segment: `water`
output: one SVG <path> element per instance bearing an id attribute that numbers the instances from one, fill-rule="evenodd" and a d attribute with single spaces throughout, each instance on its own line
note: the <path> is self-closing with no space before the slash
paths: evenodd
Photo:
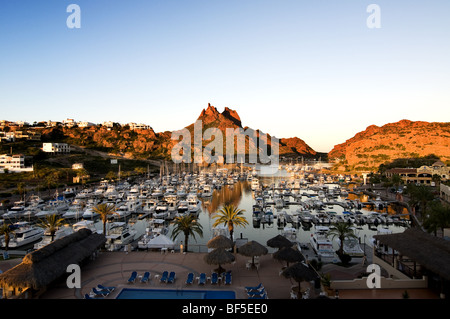
<path id="1" fill-rule="evenodd" d="M 218 290 L 211 291 L 207 290 L 192 290 L 178 289 L 174 290 L 158 289 L 138 289 L 124 288 L 115 299 L 236 299 L 236 295 L 234 291 Z"/>
<path id="2" fill-rule="evenodd" d="M 244 181 L 240 181 L 233 185 L 225 185 L 219 190 L 215 190 L 211 199 L 204 199 L 200 198 L 202 202 L 202 210 L 199 214 L 199 221 L 203 228 L 203 237 L 199 237 L 196 233 L 196 241 L 191 236 L 189 239 L 189 250 L 196 252 L 200 251 L 203 252 L 207 251 L 206 245 L 212 236 L 212 226 L 215 221 L 213 217 L 217 211 L 221 209 L 224 204 L 232 204 L 241 209 L 246 210 L 243 214 L 249 223 L 246 227 L 235 226 L 234 231 L 234 240 L 241 237 L 256 241 L 266 246 L 268 240 L 282 233 L 284 225 L 277 225 L 277 218 L 270 224 L 261 223 L 258 225 L 253 224 L 252 206 L 256 203 L 250 182 Z M 388 226 L 384 225 L 374 226 L 365 225 L 357 227 L 356 234 L 360 239 L 360 243 L 371 244 L 372 236 L 388 228 L 392 233 L 403 232 L 406 227 L 393 225 Z M 297 228 L 297 241 L 307 244 L 314 231 L 314 225 L 309 230 L 302 227 Z M 272 208 L 275 216 L 282 211 L 289 213 L 295 212 L 301 206 L 297 205 L 290 205 L 281 209 Z M 327 207 L 326 211 L 333 211 L 340 215 L 345 209 L 339 205 L 332 205 L 332 209 Z M 275 180 L 260 178 L 260 182 L 272 184 Z M 280 178 L 286 180 L 289 178 L 281 174 L 275 181 L 275 185 Z M 370 209 L 362 207 L 361 212 L 368 213 Z M 184 239 L 184 235 L 176 239 L 177 243 Z M 367 197 L 360 197 L 361 202 L 367 201 Z M 315 193 L 312 191 L 307 191 L 302 189 L 300 192 Z M 389 207 L 388 213 L 394 213 L 393 209 Z M 344 201 L 346 198 L 339 198 L 335 201 Z M 268 247 L 269 252 L 274 252 L 272 248 Z M 354 199 L 355 195 L 350 194 L 349 197 Z M 288 222 L 285 226 L 292 227 Z M 303 195 L 302 200 L 308 199 Z M 331 188 L 338 185 L 329 185 Z M 334 248 L 338 248 L 337 242 Z M 168 234 L 171 235 L 171 228 Z M 291 197 L 291 203 L 294 199 Z"/>

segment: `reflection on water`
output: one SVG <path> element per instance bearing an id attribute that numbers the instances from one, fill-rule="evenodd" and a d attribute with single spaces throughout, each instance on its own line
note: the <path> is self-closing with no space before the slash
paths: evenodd
<path id="1" fill-rule="evenodd" d="M 223 205 L 232 204 L 241 209 L 245 210 L 244 215 L 249 223 L 246 227 L 235 227 L 234 236 L 236 238 L 242 237 L 257 241 L 266 246 L 267 240 L 281 233 L 284 227 L 293 227 L 290 223 L 279 225 L 276 217 L 272 223 L 253 223 L 252 208 L 255 203 L 250 183 L 246 181 L 241 181 L 231 185 L 225 185 L 220 190 L 215 190 L 212 197 L 208 198 L 200 198 L 202 202 L 202 210 L 199 214 L 199 221 L 202 225 L 204 234 L 203 238 L 196 236 L 197 240 L 190 238 L 190 246 L 193 251 L 206 251 L 205 245 L 211 238 L 211 229 L 214 222 L 214 213 L 221 209 Z M 363 225 L 357 227 L 355 232 L 360 239 L 360 242 L 370 244 L 373 235 L 376 235 L 379 230 L 384 230 L 387 228 L 394 233 L 403 232 L 406 227 L 394 225 L 381 225 L 375 226 Z M 297 230 L 297 240 L 302 243 L 308 243 L 311 235 L 314 231 L 314 226 L 307 228 L 301 226 Z M 298 205 L 290 205 L 281 209 L 273 209 L 275 217 L 280 212 L 284 211 L 291 214 L 300 208 Z M 341 214 L 345 210 L 341 205 L 327 205 L 325 209 Z M 398 208 L 390 206 L 382 210 L 372 209 L 381 213 L 396 214 Z M 362 202 L 367 202 L 369 199 L 366 195 L 360 196 L 353 194 L 349 194 L 348 199 L 358 199 Z M 372 210 L 370 206 L 361 208 L 362 213 L 367 213 Z M 263 183 L 272 184 L 277 184 L 271 179 L 266 180 L 262 179 Z M 303 189 L 300 192 L 314 193 L 312 191 Z M 345 198 L 338 198 L 337 201 L 345 201 Z M 407 213 L 401 206 L 402 213 Z M 302 197 L 303 202 L 308 197 Z M 291 196 L 290 202 L 294 201 Z M 183 239 L 177 238 L 178 242 Z"/>

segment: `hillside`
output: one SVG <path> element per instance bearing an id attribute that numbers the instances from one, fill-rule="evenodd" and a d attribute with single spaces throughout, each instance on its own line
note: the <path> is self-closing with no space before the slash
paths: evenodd
<path id="1" fill-rule="evenodd" d="M 402 120 L 401 121 L 384 125 L 380 127 L 372 125 L 365 130 L 356 134 L 355 136 L 343 143 L 335 146 L 328 155 L 330 159 L 339 160 L 341 164 L 349 169 L 362 170 L 376 168 L 381 164 L 392 161 L 399 158 L 412 158 L 425 156 L 433 154 L 441 158 L 443 162 L 450 161 L 450 123 L 446 122 L 430 122 Z"/>

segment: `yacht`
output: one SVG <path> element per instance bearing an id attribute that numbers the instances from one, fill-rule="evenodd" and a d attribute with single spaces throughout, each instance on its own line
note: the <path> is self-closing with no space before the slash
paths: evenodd
<path id="1" fill-rule="evenodd" d="M 352 257 L 363 257 L 364 255 L 364 251 L 361 247 L 357 238 L 351 238 L 345 237 L 344 242 L 343 248 L 344 252 Z M 337 242 L 340 246 L 340 241 L 337 237 L 336 240 Z"/>
<path id="2" fill-rule="evenodd" d="M 251 189 L 254 191 L 258 189 L 259 187 L 259 180 L 257 178 L 253 178 L 252 181 L 251 185 Z"/>
<path id="3" fill-rule="evenodd" d="M 193 214 L 198 213 L 201 208 L 201 203 L 196 194 L 189 194 L 186 200 L 188 204 L 188 209 L 189 213 Z"/>
<path id="4" fill-rule="evenodd" d="M 25 212 L 25 202 L 21 201 L 16 201 L 18 202 L 14 202 L 14 206 L 9 209 L 7 213 L 3 214 L 3 216 L 2 217 L 6 219 L 11 218 L 19 218 L 23 216 Z"/>
<path id="5" fill-rule="evenodd" d="M 136 233 L 136 231 L 132 229 L 124 222 L 114 222 L 109 224 L 106 237 L 107 240 L 106 245 L 111 251 L 118 250 L 125 245 L 127 245 L 134 241 Z"/>
<path id="6" fill-rule="evenodd" d="M 93 219 L 98 216 L 99 216 L 99 214 L 93 211 L 92 207 L 87 207 L 89 208 L 86 208 L 82 215 L 83 218 L 86 219 Z"/>
<path id="7" fill-rule="evenodd" d="M 82 217 L 83 213 L 81 206 L 77 205 L 73 205 L 69 207 L 69 209 L 61 216 L 65 219 L 78 219 Z"/>
<path id="8" fill-rule="evenodd" d="M 212 189 L 210 185 L 206 184 L 203 187 L 203 189 L 201 193 L 201 196 L 204 197 L 211 197 L 212 195 Z"/>
<path id="9" fill-rule="evenodd" d="M 10 248 L 19 248 L 28 244 L 30 244 L 42 238 L 44 234 L 44 230 L 42 228 L 31 225 L 27 222 L 20 222 L 13 224 L 14 229 L 15 228 L 13 237 L 12 235 L 8 246 Z M 5 246 L 4 240 L 1 246 Z"/>
<path id="10" fill-rule="evenodd" d="M 130 215 L 131 215 L 131 210 L 129 210 L 127 205 L 123 204 L 122 205 L 121 204 L 117 210 L 116 210 L 115 214 L 115 218 L 118 219 L 125 218 Z"/>
<path id="11" fill-rule="evenodd" d="M 331 240 L 330 240 L 327 235 L 330 227 L 324 226 L 315 226 L 315 232 L 311 235 L 310 239 L 310 243 L 313 249 L 320 259 L 325 262 L 330 262 L 335 260 L 335 257 L 333 247 Z"/>
<path id="12" fill-rule="evenodd" d="M 94 233 L 98 233 L 102 234 L 103 232 L 103 230 L 97 230 L 95 226 L 94 221 L 90 220 L 82 220 L 72 225 L 72 228 L 74 232 L 78 231 L 78 230 L 86 228 L 91 230 Z"/>
<path id="13" fill-rule="evenodd" d="M 43 237 L 41 241 L 35 244 L 34 245 L 34 249 L 39 249 L 43 247 L 44 247 L 52 242 L 52 237 L 50 232 L 49 229 L 45 229 Z M 58 228 L 53 237 L 53 241 L 64 237 L 73 233 L 73 228 L 67 226 L 63 226 L 63 227 Z"/>

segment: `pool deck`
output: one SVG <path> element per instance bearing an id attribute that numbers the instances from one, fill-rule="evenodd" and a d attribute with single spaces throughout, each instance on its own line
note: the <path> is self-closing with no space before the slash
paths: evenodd
<path id="1" fill-rule="evenodd" d="M 256 286 L 261 282 L 265 287 L 270 299 L 290 299 L 291 286 L 298 284 L 279 275 L 282 265 L 279 261 L 273 259 L 271 254 L 260 257 L 260 269 L 246 269 L 246 263 L 250 258 L 235 253 L 236 261 L 232 264 L 221 265 L 225 269 L 232 272 L 232 282 L 229 286 L 221 283 L 214 285 L 208 279 L 206 284 L 199 286 L 196 277 L 203 272 L 210 278 L 212 271 L 218 266 L 207 264 L 203 259 L 206 253 L 168 253 L 140 251 L 127 252 L 101 252 L 98 257 L 81 268 L 81 291 L 67 288 L 64 281 L 56 285 L 46 291 L 40 298 L 45 299 L 70 299 L 79 298 L 90 292 L 98 284 L 117 287 L 115 291 L 109 295 L 106 299 L 114 299 L 122 288 L 175 289 L 194 289 L 209 290 L 218 289 L 236 291 L 236 299 L 247 299 L 244 286 Z M 176 279 L 174 283 L 160 283 L 159 279 L 164 270 L 176 272 Z M 152 274 L 148 283 L 141 283 L 139 276 L 143 275 L 146 270 Z M 194 284 L 186 285 L 185 281 L 189 272 L 194 272 Z M 137 271 L 138 277 L 134 283 L 127 283 L 132 271 Z M 307 287 L 310 283 L 302 283 L 302 287 Z"/>

